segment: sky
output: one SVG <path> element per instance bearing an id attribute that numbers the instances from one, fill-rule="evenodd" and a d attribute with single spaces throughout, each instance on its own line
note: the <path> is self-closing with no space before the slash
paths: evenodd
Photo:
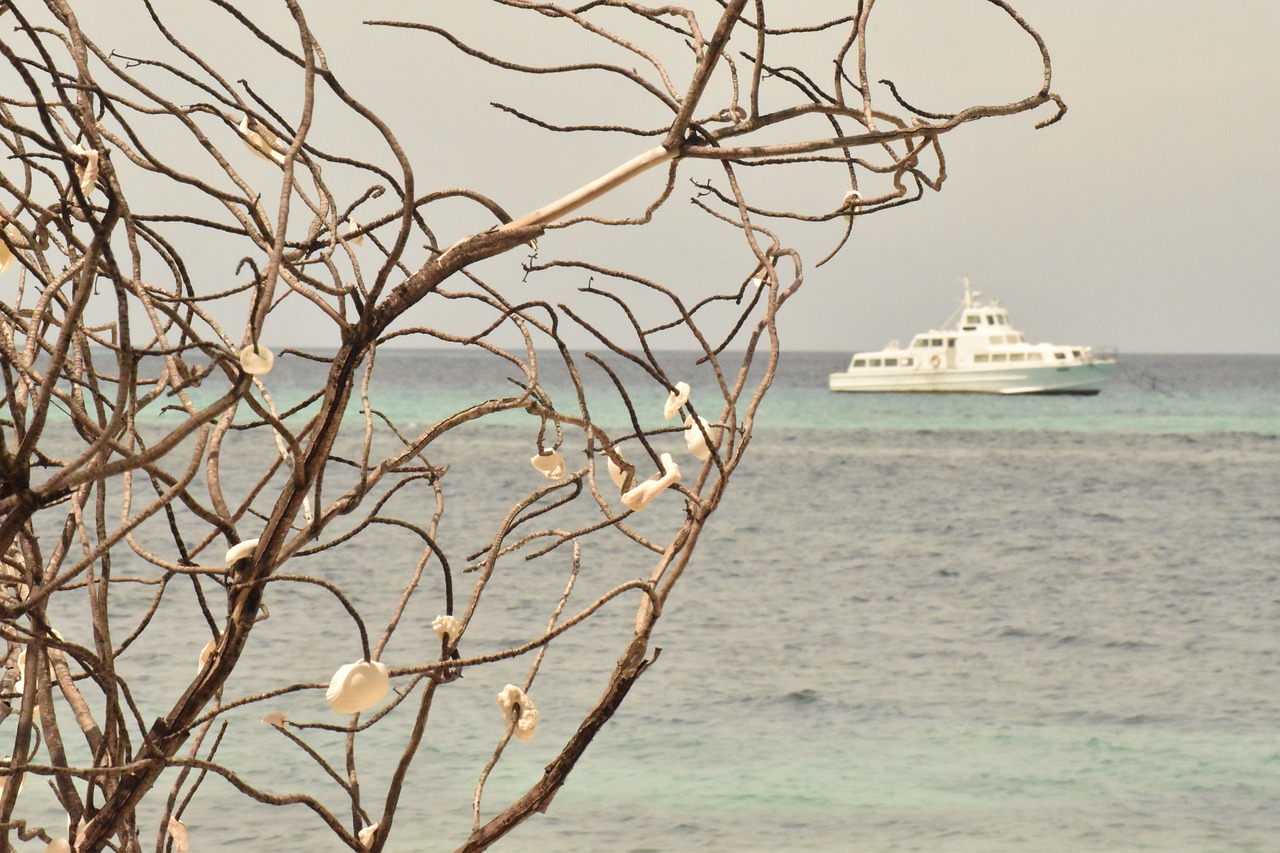
<path id="1" fill-rule="evenodd" d="M 784 347 L 845 352 L 876 348 L 945 322 L 960 302 L 963 278 L 1010 309 L 1013 324 L 1034 341 L 1119 348 L 1122 353 L 1280 353 L 1280 250 L 1273 234 L 1280 223 L 1280 88 L 1275 85 L 1273 38 L 1280 29 L 1280 4 L 1232 0 L 1210 5 L 1181 0 L 1013 0 L 1013 5 L 1046 41 L 1053 59 L 1053 88 L 1070 107 L 1065 119 L 1043 130 L 1032 128 L 1052 110 L 973 123 L 944 137 L 949 176 L 941 191 L 911 205 L 858 219 L 851 243 L 826 267 L 813 266 L 840 238 L 836 224 L 780 229 L 806 257 L 806 284 L 779 319 Z M 414 157 L 421 187 L 471 187 L 496 197 L 514 214 L 535 208 L 653 145 L 650 139 L 557 136 L 516 122 L 488 105 L 496 99 L 562 121 L 662 124 L 661 113 L 616 102 L 610 90 L 561 89 L 546 77 L 514 81 L 462 59 L 429 34 L 354 26 L 357 19 L 442 20 L 507 56 L 533 63 L 555 60 L 558 44 L 536 28 L 492 29 L 483 5 L 425 0 L 383 0 L 359 5 L 303 3 L 331 64 L 354 92 L 378 105 Z M 871 33 L 871 77 L 891 77 L 912 103 L 939 112 L 1022 97 L 1040 86 L 1039 54 L 986 0 L 879 0 Z M 687 202 L 677 197 L 653 228 L 662 248 L 636 246 L 608 229 L 546 237 L 544 253 L 569 255 L 613 241 L 613 257 L 657 276 L 686 275 L 741 280 L 742 270 L 718 265 L 720 245 L 708 230 L 683 224 Z M 136 31 L 114 4 L 81 7 L 99 42 L 128 51 Z M 784 177 L 777 186 L 809 209 L 838 204 L 848 186 Z M 597 203 L 589 212 L 633 215 L 649 195 L 637 191 Z M 774 5 L 815 18 L 845 13 L 854 3 L 810 0 L 801 6 Z M 306 345 L 309 323 L 301 317 L 278 333 Z M 263 2 L 252 7 L 268 28 L 281 11 Z M 216 23 L 181 19 L 188 30 L 219 34 Z M 259 87 L 270 86 L 253 67 L 242 69 Z M 458 228 L 488 226 L 459 216 Z"/>

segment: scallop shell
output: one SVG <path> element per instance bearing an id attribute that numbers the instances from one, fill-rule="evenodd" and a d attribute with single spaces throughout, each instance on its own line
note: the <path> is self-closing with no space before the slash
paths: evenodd
<path id="1" fill-rule="evenodd" d="M 227 551 L 225 560 L 228 566 L 232 566 L 240 560 L 251 557 L 254 553 L 259 542 L 258 538 L 245 540 L 233 546 Z"/>
<path id="2" fill-rule="evenodd" d="M 390 687 L 388 667 L 379 661 L 362 660 L 339 668 L 333 677 L 326 693 L 326 699 L 333 710 L 342 714 L 359 713 L 375 705 L 388 693 Z"/>

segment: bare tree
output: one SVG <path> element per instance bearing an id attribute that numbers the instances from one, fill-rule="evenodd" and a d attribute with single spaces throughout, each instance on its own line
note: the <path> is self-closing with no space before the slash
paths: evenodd
<path id="1" fill-rule="evenodd" d="M 338 842 L 356 850 L 384 848 L 443 690 L 467 682 L 501 694 L 492 718 L 457 720 L 492 741 L 491 757 L 475 773 L 472 828 L 459 849 L 484 849 L 549 802 L 655 656 L 650 636 L 746 451 L 779 355 L 776 316 L 805 278 L 801 260 L 776 229 L 780 223 L 824 224 L 833 247 L 843 246 L 860 216 L 918 200 L 945 180 L 942 137 L 969 122 L 1051 106 L 1043 126 L 1062 115 L 1041 37 L 1003 0 L 988 0 L 1043 56 L 1043 83 L 1022 100 L 930 113 L 869 71 L 868 31 L 874 0 L 848 2 L 845 16 L 804 21 L 809 5 L 721 0 L 683 8 L 604 0 L 572 6 L 526 0 L 494 0 L 483 9 L 509 27 L 551 27 L 557 38 L 521 47 L 539 61 L 505 56 L 495 28 L 471 38 L 429 21 L 364 21 L 370 31 L 434 54 L 454 50 L 481 69 L 536 83 L 581 82 L 573 124 L 548 100 L 496 105 L 512 139 L 560 136 L 559 151 L 583 153 L 620 142 L 638 153 L 601 177 L 532 212 L 508 212 L 505 198 L 422 179 L 385 107 L 381 116 L 330 62 L 299 0 L 269 7 L 219 0 L 177 7 L 141 0 L 143 53 L 98 41 L 67 0 L 0 2 L 6 88 L 0 92 L 0 286 L 4 397 L 0 425 L 0 609 L 7 654 L 0 698 L 10 744 L 0 805 L 0 848 L 37 837 L 54 849 L 187 849 L 183 812 L 211 775 L 261 804 L 305 806 Z M 482 807 L 484 784 L 512 738 L 533 737 L 545 654 L 587 625 L 621 616 L 627 625 L 600 697 L 524 793 L 495 808 Z M 474 398 L 427 424 L 405 423 L 385 407 L 379 368 L 391 343 L 430 344 L 481 353 L 505 367 L 509 391 Z M 628 242 L 668 215 L 674 199 L 689 200 L 708 234 L 735 234 L 739 250 L 693 270 L 696 286 L 581 256 L 543 258 L 584 228 L 596 242 Z M 446 523 L 455 481 L 448 437 L 516 412 L 527 466 L 497 496 L 507 508 L 493 529 Z M 347 662 L 330 681 L 297 681 L 298 666 L 234 680 L 258 626 L 317 618 L 297 601 L 299 587 L 328 598 Z M 273 745 L 313 760 L 316 793 L 271 793 L 287 783 L 246 773 L 218 750 L 247 709 L 262 716 Z M 526 583 L 530 564 L 541 571 L 541 626 L 504 645 L 468 632 L 503 588 Z M 363 788 L 360 744 L 396 723 L 398 750 L 384 785 Z M 48 784 L 67 816 L 67 829 L 24 821 L 18 782 Z M 582 580 L 579 567 L 621 551 L 638 553 L 648 567 L 628 579 Z M 169 660 L 136 663 L 135 652 L 176 616 L 187 627 Z M 816 211 L 759 181 L 788 170 L 830 198 Z M 331 350 L 286 350 L 289 315 L 328 331 Z M 275 359 L 313 368 L 314 383 L 291 397 L 273 386 Z M 417 559 L 383 569 L 373 590 L 366 564 L 392 534 Z M 629 213 L 610 219 L 590 204 L 652 170 L 623 194 Z M 397 643 L 407 619 L 434 625 L 432 644 Z M 485 673 L 516 661 L 523 683 L 488 686 Z M 199 46 L 204 28 L 234 31 L 226 51 Z M 652 124 L 611 124 L 611 106 L 622 102 Z M 316 744 L 339 738 L 340 763 Z M 663 354 L 693 348 L 697 365 Z M 520 185 L 515 157 L 504 186 Z"/>

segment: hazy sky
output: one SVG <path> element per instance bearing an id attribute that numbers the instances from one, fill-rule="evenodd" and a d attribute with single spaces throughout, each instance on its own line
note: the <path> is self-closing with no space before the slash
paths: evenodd
<path id="1" fill-rule="evenodd" d="M 1274 71 L 1280 4 L 1234 0 L 1209 5 L 1184 0 L 1014 0 L 1014 5 L 1043 36 L 1053 56 L 1053 87 L 1070 105 L 1066 119 L 1042 131 L 1032 127 L 1051 110 L 970 125 L 945 137 L 949 176 L 942 192 L 910 206 L 859 220 L 851 246 L 821 270 L 813 266 L 839 236 L 834 225 L 794 229 L 807 261 L 805 290 L 784 309 L 781 325 L 785 347 L 846 351 L 879 347 L 944 321 L 959 303 L 962 276 L 1010 308 L 1014 323 L 1033 340 L 1118 347 L 1124 352 L 1280 353 L 1280 252 L 1274 235 L 1280 222 L 1280 92 Z M 495 98 L 569 122 L 622 118 L 606 95 L 558 94 L 549 78 L 508 80 L 460 59 L 432 35 L 355 27 L 358 18 L 432 19 L 454 17 L 465 30 L 486 7 L 481 4 L 400 0 L 359 4 L 304 3 L 333 66 L 360 97 L 384 99 L 392 126 L 416 155 L 420 188 L 470 186 L 495 196 L 515 214 L 532 209 L 654 144 L 650 140 L 588 136 L 569 141 L 513 121 L 487 106 Z M 892 76 L 913 103 L 939 112 L 1026 96 L 1039 87 L 1035 48 L 982 0 L 879 0 L 872 36 L 871 77 Z M 675 229 L 660 254 L 649 250 L 635 262 L 676 262 L 709 277 L 718 275 L 714 246 L 698 232 Z M 487 44 L 527 61 L 555 61 L 545 38 L 523 30 L 487 33 Z M 133 34 L 114 4 L 88 5 L 82 18 L 109 12 L 121 48 L 128 52 Z M 798 8 L 814 19 L 852 9 L 853 2 L 811 0 Z M 828 194 L 836 207 L 847 186 L 796 186 L 807 204 Z M 645 194 L 627 205 L 596 209 L 611 214 L 635 213 Z M 266 22 L 281 17 L 273 3 L 255 5 Z M 649 109 L 633 124 L 660 125 L 661 114 Z M 211 24 L 184 18 L 188 31 L 214 30 Z M 601 228 L 587 239 L 614 239 Z"/>

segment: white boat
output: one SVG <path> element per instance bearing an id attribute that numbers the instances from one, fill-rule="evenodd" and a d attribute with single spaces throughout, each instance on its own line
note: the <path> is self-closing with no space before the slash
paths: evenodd
<path id="1" fill-rule="evenodd" d="M 1058 394 L 1097 395 L 1116 361 L 1115 350 L 1100 351 L 1089 347 L 1028 343 L 1024 335 L 1010 325 L 1008 311 L 995 301 L 983 302 L 966 277 L 963 305 L 942 329 L 933 329 L 915 336 L 906 349 L 894 341 L 881 351 L 855 353 L 846 371 L 829 375 L 829 389 L 844 392 L 949 392 L 1003 394 Z"/>

